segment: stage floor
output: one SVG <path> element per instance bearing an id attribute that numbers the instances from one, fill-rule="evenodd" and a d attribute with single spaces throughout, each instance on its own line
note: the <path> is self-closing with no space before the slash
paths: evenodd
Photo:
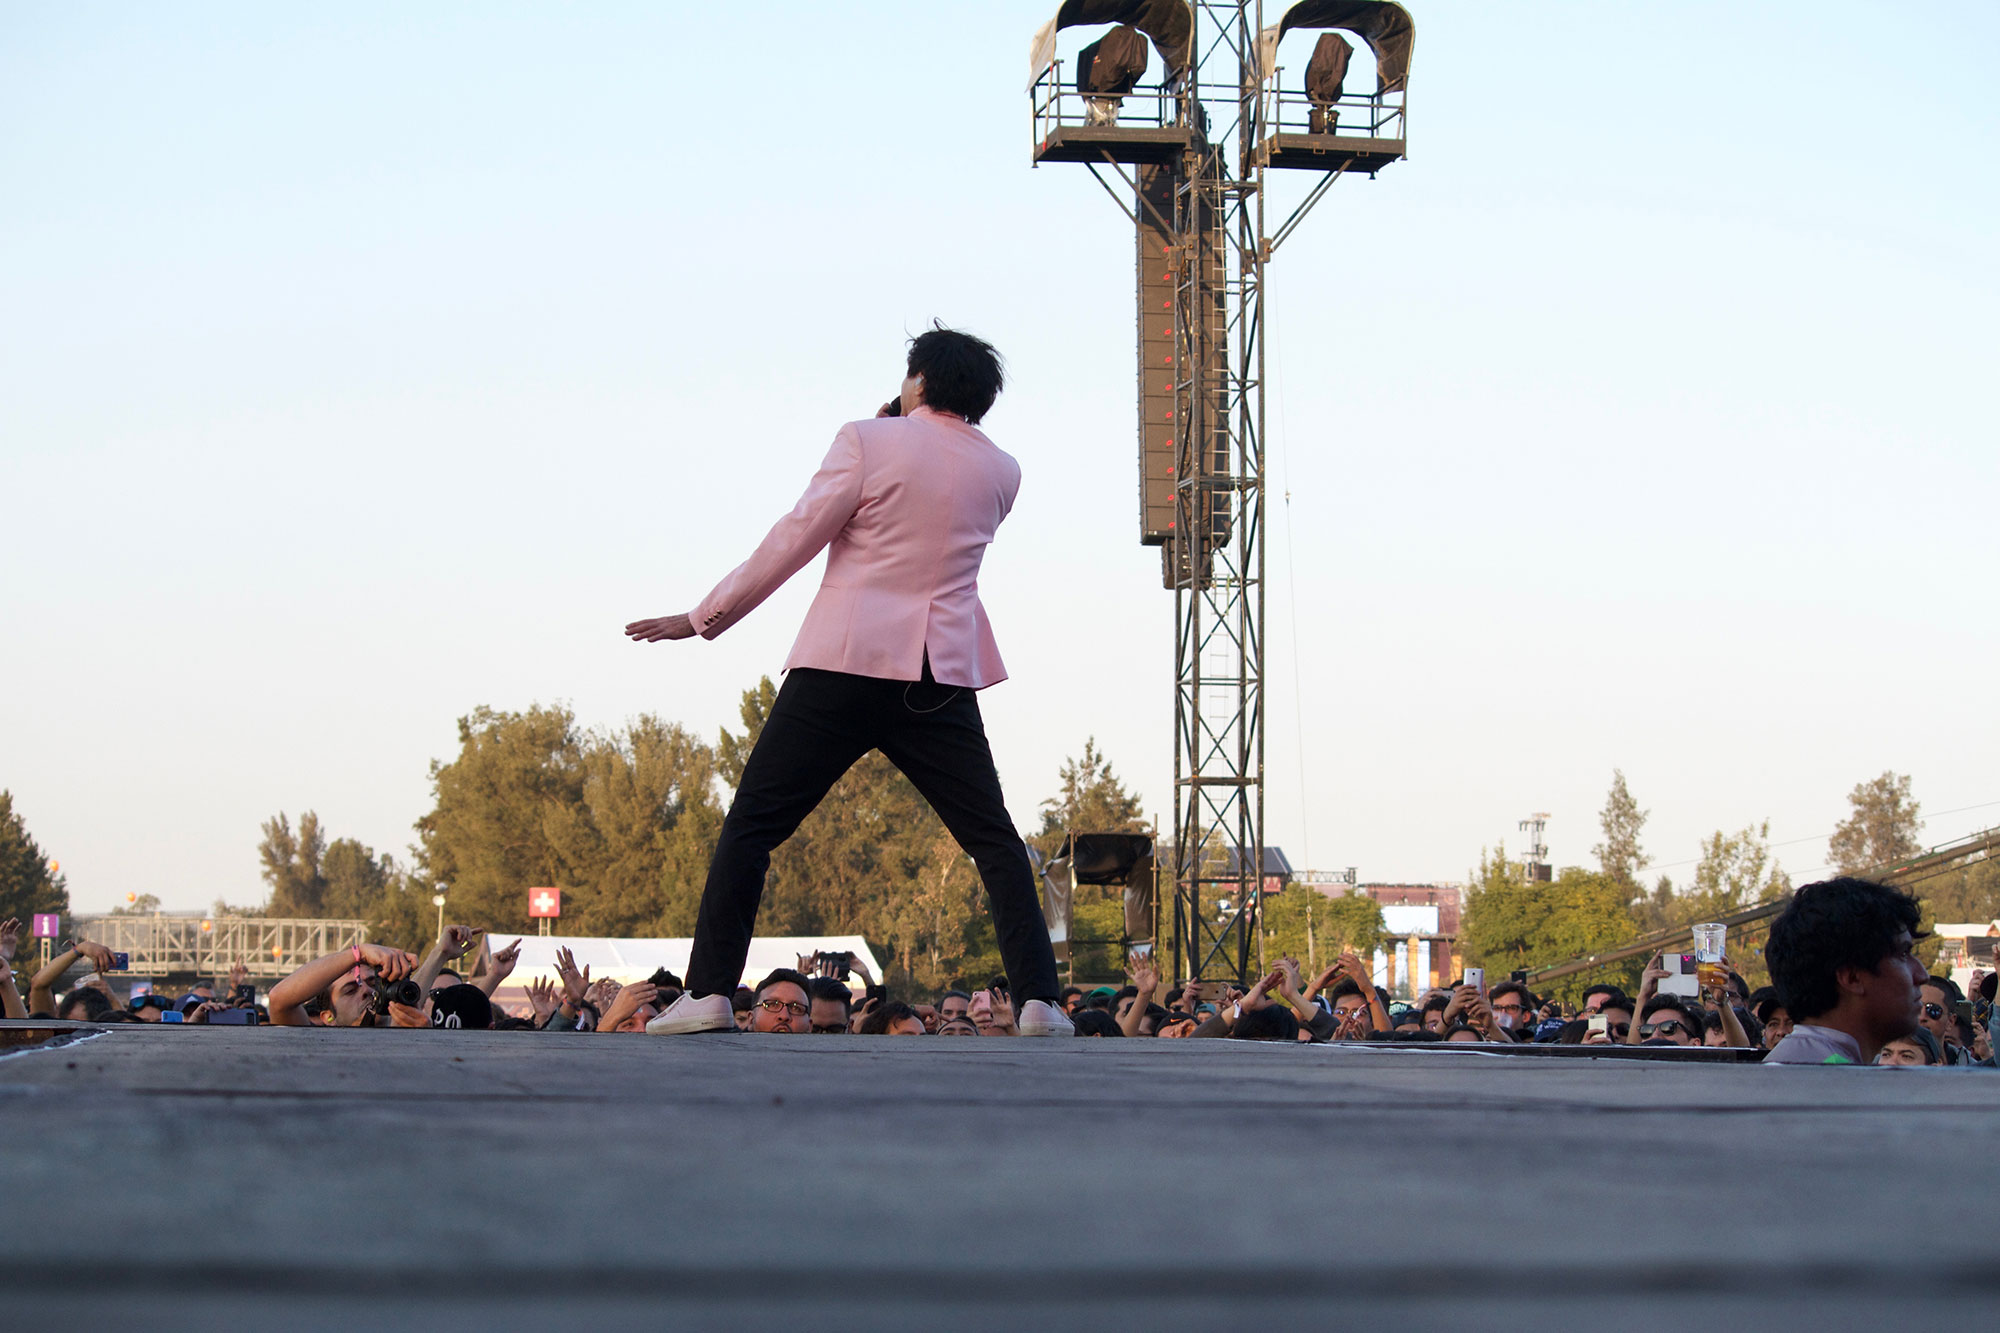
<path id="1" fill-rule="evenodd" d="M 9 1191 L 0 1237 L 15 1312 L 106 1327 L 400 1324 L 510 1328 L 608 1318 L 708 1328 L 1204 1328 L 1363 1319 L 1416 1329 L 1494 1322 L 1557 1328 L 1883 1328 L 1943 1317 L 1990 1321 L 2000 1291 L 1988 1219 L 2000 1194 L 2000 1074 L 1512 1059 L 1464 1052 L 1291 1048 L 1239 1042 L 629 1036 L 121 1027 L 64 1047 L 0 1055 L 0 1125 Z"/>

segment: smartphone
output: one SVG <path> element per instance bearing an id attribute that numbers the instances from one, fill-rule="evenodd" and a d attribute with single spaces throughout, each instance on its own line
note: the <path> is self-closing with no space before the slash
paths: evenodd
<path id="1" fill-rule="evenodd" d="M 1486 990 L 1484 967 L 1467 967 L 1464 971 L 1464 983 L 1476 989 L 1480 994 L 1484 995 Z"/>
<path id="2" fill-rule="evenodd" d="M 1700 988 L 1696 970 L 1696 960 L 1694 954 L 1662 954 L 1661 965 L 1668 974 L 1660 980 L 1657 990 L 1657 994 L 1695 997 L 1699 995 Z"/>
<path id="3" fill-rule="evenodd" d="M 1142 962 L 1150 963 L 1154 952 L 1154 944 L 1150 942 L 1132 944 L 1128 950 L 1128 965 L 1136 965 Z"/>
<path id="4" fill-rule="evenodd" d="M 1602 1013 L 1593 1013 L 1588 1018 L 1588 1032 L 1608 1035 L 1608 1016 Z"/>
<path id="5" fill-rule="evenodd" d="M 124 952 L 113 952 L 112 957 L 114 971 L 130 971 L 129 953 Z"/>
<path id="6" fill-rule="evenodd" d="M 1235 988 L 1234 983 L 1227 981 L 1201 981 L 1195 983 L 1198 1002 L 1216 1004 L 1226 999 L 1228 991 Z"/>
<path id="7" fill-rule="evenodd" d="M 1972 1006 L 1969 1001 L 1960 1001 L 1955 1005 L 1957 1017 L 1964 1022 L 1970 1023 L 1974 1021 Z"/>

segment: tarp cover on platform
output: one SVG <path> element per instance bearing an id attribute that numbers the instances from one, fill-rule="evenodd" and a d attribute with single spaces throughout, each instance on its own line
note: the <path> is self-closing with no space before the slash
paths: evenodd
<path id="1" fill-rule="evenodd" d="M 1262 76 L 1267 80 L 1275 74 L 1277 45 L 1285 33 L 1298 29 L 1342 29 L 1356 33 L 1368 42 L 1377 62 L 1379 92 L 1403 91 L 1406 87 L 1414 41 L 1414 23 L 1404 6 L 1385 0 L 1302 0 L 1288 11 L 1278 25 L 1264 29 L 1259 38 Z"/>
<path id="2" fill-rule="evenodd" d="M 1054 61 L 1057 31 L 1068 27 L 1129 24 L 1150 38 L 1172 74 L 1184 71 L 1189 64 L 1193 22 L 1191 6 L 1184 0 L 1066 0 L 1057 15 L 1039 28 L 1031 41 L 1031 69 L 1028 87 L 1032 87 Z"/>

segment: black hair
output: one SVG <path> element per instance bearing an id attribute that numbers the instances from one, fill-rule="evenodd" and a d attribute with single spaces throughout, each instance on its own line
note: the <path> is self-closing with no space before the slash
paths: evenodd
<path id="1" fill-rule="evenodd" d="M 806 988 L 809 1001 L 838 1001 L 845 1011 L 851 1014 L 852 1004 L 852 992 L 845 984 L 831 977 L 817 977 L 810 979 Z"/>
<path id="2" fill-rule="evenodd" d="M 1916 936 L 1921 914 L 1914 897 L 1890 886 L 1854 877 L 1842 877 L 1801 887 L 1771 927 L 1765 955 L 1779 996 L 1793 1019 L 1814 1019 L 1834 1009 L 1841 998 L 1836 974 L 1843 968 L 1873 972 L 1898 952 L 1898 935 Z"/>
<path id="3" fill-rule="evenodd" d="M 647 979 L 649 983 L 660 989 L 671 989 L 677 991 L 685 991 L 685 985 L 684 980 L 664 967 L 659 967 Z"/>
<path id="4" fill-rule="evenodd" d="M 942 1007 L 946 1000 L 955 997 L 963 999 L 970 1003 L 971 997 L 966 991 L 954 988 L 945 990 L 938 998 L 938 1008 Z"/>
<path id="5" fill-rule="evenodd" d="M 748 1011 L 756 1005 L 756 993 L 745 986 L 739 985 L 732 995 L 732 1010 L 739 1013 Z"/>
<path id="6" fill-rule="evenodd" d="M 955 331 L 936 321 L 932 329 L 910 340 L 907 359 L 907 374 L 923 377 L 923 404 L 938 411 L 960 415 L 970 424 L 979 424 L 1004 386 L 1004 366 L 995 348 L 971 334 Z"/>
<path id="7" fill-rule="evenodd" d="M 1295 1041 L 1299 1030 L 1297 1018 L 1290 1009 L 1281 1005 L 1270 1005 L 1241 1014 L 1229 1035 L 1240 1040 L 1282 1041 Z"/>
<path id="8" fill-rule="evenodd" d="M 1064 987 L 1059 998 L 1063 1005 L 1067 1005 L 1072 996 L 1080 996 L 1085 993 L 1082 988 L 1071 985 Z M 946 994 L 965 994 L 961 991 L 951 991 Z"/>
<path id="9" fill-rule="evenodd" d="M 1088 1008 L 1080 1011 L 1073 1017 L 1077 1037 L 1121 1037 L 1125 1034 L 1108 1012 L 1100 1008 Z"/>
<path id="10" fill-rule="evenodd" d="M 1338 1000 L 1347 996 L 1358 996 L 1363 995 L 1361 988 L 1352 978 L 1343 977 L 1327 989 L 1326 994 L 1330 1003 Z"/>
<path id="11" fill-rule="evenodd" d="M 72 1018 L 70 1010 L 80 1004 L 84 1011 L 81 1021 L 90 1022 L 102 1021 L 105 1015 L 117 1007 L 112 1000 L 94 987 L 80 986 L 64 996 L 57 1006 L 57 1013 L 64 1021 L 80 1021 Z"/>
<path id="12" fill-rule="evenodd" d="M 1936 1036 L 1927 1029 L 1920 1025 L 1911 1032 L 1898 1039 L 1910 1041 L 1919 1045 L 1925 1051 L 1925 1064 L 1930 1065 L 1941 1065 L 1945 1063 L 1944 1051 Z"/>
<path id="13" fill-rule="evenodd" d="M 1598 983 L 1584 989 L 1580 999 L 1580 1004 L 1587 1004 L 1590 998 L 1594 995 L 1602 993 L 1615 1000 L 1623 1000 L 1627 998 L 1621 988 L 1614 984 L 1606 983 Z"/>
<path id="14" fill-rule="evenodd" d="M 1509 979 L 1490 988 L 1487 997 L 1489 1004 L 1500 996 L 1508 994 L 1518 995 L 1525 1009 L 1533 1010 L 1539 1007 L 1535 995 L 1523 984 Z"/>
<path id="15" fill-rule="evenodd" d="M 1657 994 L 1645 1002 L 1639 1021 L 1643 1022 L 1657 1012 L 1670 1009 L 1676 1011 L 1693 1023 L 1697 1023 L 1701 1020 L 1698 1011 L 1683 996 L 1672 994 Z"/>
<path id="16" fill-rule="evenodd" d="M 791 983 L 798 987 L 802 994 L 809 997 L 811 993 L 809 979 L 794 969 L 786 968 L 777 968 L 764 977 L 755 988 L 752 999 L 753 1004 L 762 998 L 765 991 L 774 985 L 781 983 Z"/>
<path id="17" fill-rule="evenodd" d="M 1447 1010 L 1451 1004 L 1451 997 L 1444 995 L 1434 995 L 1424 1001 L 1421 1010 L 1421 1014 L 1428 1014 L 1434 1011 L 1439 1012 Z"/>
<path id="18" fill-rule="evenodd" d="M 887 1035 L 891 1025 L 920 1017 L 909 1004 L 898 1001 L 889 1001 L 879 1005 L 862 1019 L 858 1031 L 860 1035 Z"/>
<path id="19" fill-rule="evenodd" d="M 504 1016 L 494 1020 L 491 1026 L 495 1031 L 537 1030 L 536 1025 L 532 1020 L 508 1016 Z"/>
<path id="20" fill-rule="evenodd" d="M 1950 978 L 1936 975 L 1929 975 L 1922 984 L 1932 986 L 1940 990 L 1947 998 L 1947 1007 L 1954 1006 L 1964 1000 L 1964 994 L 1958 985 Z"/>
<path id="21" fill-rule="evenodd" d="M 1588 1019 L 1574 1019 L 1566 1022 L 1555 1038 L 1555 1044 L 1566 1045 L 1581 1045 L 1590 1029 Z"/>

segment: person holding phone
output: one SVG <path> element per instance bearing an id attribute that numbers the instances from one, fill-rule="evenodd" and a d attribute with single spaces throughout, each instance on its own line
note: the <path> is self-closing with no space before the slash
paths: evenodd
<path id="1" fill-rule="evenodd" d="M 786 679 L 746 764 L 713 854 L 698 914 L 684 995 L 647 1027 L 659 1035 L 731 1030 L 728 998 L 743 973 L 771 855 L 856 761 L 878 749 L 909 778 L 974 862 L 986 890 L 1022 1036 L 1074 1035 L 1074 1025 L 1055 1003 L 1061 988 L 1028 854 L 1007 812 L 976 695 L 1007 676 L 977 588 L 982 560 L 1019 491 L 1021 467 L 977 428 L 1004 385 L 1000 357 L 984 340 L 939 325 L 910 341 L 900 395 L 872 419 L 844 424 L 804 495 L 752 554 L 689 612 L 632 621 L 624 633 L 641 644 L 718 636 L 746 616 L 824 549 L 828 553 L 823 580 L 786 664 Z"/>

